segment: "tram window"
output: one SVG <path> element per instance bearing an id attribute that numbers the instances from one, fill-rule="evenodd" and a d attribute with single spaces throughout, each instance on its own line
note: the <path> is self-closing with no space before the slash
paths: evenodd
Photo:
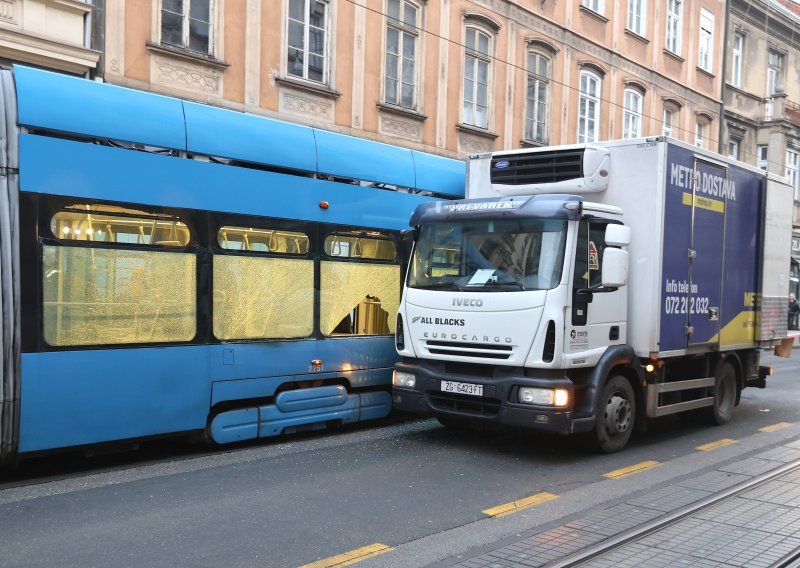
<path id="1" fill-rule="evenodd" d="M 324 248 L 326 255 L 332 257 L 377 260 L 395 260 L 397 254 L 396 245 L 393 239 L 389 236 L 376 231 L 344 231 L 329 233 L 325 239 Z"/>
<path id="2" fill-rule="evenodd" d="M 151 250 L 147 251 L 66 246 L 43 246 L 43 321 L 45 342 L 53 346 L 97 345 L 187 342 L 194 338 L 196 331 L 196 256 L 192 254 Z"/>
<path id="3" fill-rule="evenodd" d="M 395 317 L 400 302 L 400 267 L 396 265 L 359 263 L 329 262 L 321 262 L 320 273 L 320 328 L 322 333 L 327 336 L 358 335 L 380 335 L 394 333 Z"/>
<path id="4" fill-rule="evenodd" d="M 218 232 L 218 240 L 220 247 L 226 250 L 281 253 L 296 255 L 304 255 L 308 253 L 310 245 L 310 241 L 307 235 L 303 233 L 276 229 L 251 228 L 228 226 L 222 226 Z"/>
<path id="5" fill-rule="evenodd" d="M 51 229 L 54 235 L 61 240 L 150 245 L 170 247 L 184 247 L 190 242 L 190 232 L 188 226 L 177 217 L 169 215 L 148 213 L 142 211 L 107 205 L 84 204 L 70 206 L 55 214 L 51 220 Z"/>
<path id="6" fill-rule="evenodd" d="M 314 261 L 297 259 L 235 255 L 215 255 L 213 261 L 213 333 L 219 340 L 298 338 L 311 336 L 313 330 L 314 304 Z"/>

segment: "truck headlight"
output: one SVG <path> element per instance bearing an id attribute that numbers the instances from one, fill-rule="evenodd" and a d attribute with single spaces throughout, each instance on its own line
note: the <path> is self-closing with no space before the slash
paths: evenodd
<path id="1" fill-rule="evenodd" d="M 416 378 L 414 374 L 395 370 L 393 372 L 393 385 L 398 387 L 411 388 L 415 388 Z"/>
<path id="2" fill-rule="evenodd" d="M 569 399 L 569 391 L 566 389 L 550 389 L 542 388 L 524 387 L 519 389 L 519 402 L 527 404 L 547 406 L 555 406 L 560 407 L 567 406 Z"/>

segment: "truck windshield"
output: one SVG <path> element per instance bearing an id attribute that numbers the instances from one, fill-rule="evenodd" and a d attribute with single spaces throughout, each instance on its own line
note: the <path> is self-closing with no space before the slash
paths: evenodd
<path id="1" fill-rule="evenodd" d="M 552 289 L 559 284 L 563 265 L 566 231 L 566 220 L 527 219 L 477 220 L 422 225 L 409 271 L 408 286 L 414 288 L 450 290 L 511 291 Z"/>

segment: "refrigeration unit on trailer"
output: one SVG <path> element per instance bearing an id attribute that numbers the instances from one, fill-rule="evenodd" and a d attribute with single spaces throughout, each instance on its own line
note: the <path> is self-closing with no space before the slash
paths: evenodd
<path id="1" fill-rule="evenodd" d="M 626 445 L 635 426 L 644 427 L 646 418 L 692 410 L 721 425 L 728 422 L 745 386 L 764 387 L 769 368 L 760 366 L 760 352 L 786 339 L 792 191 L 782 178 L 682 143 L 661 137 L 473 155 L 468 160 L 466 200 L 421 204 L 410 218 L 415 244 L 396 324 L 396 347 L 402 359 L 395 365 L 393 400 L 396 409 L 434 415 L 445 425 L 498 423 L 566 434 L 583 433 L 602 452 L 618 451 Z"/>

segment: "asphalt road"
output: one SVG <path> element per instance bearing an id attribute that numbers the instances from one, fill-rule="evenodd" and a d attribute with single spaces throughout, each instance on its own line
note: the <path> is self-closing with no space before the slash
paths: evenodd
<path id="1" fill-rule="evenodd" d="M 731 424 L 710 428 L 694 420 L 669 417 L 656 421 L 646 434 L 636 436 L 624 452 L 608 456 L 591 454 L 572 438 L 540 436 L 516 432 L 454 433 L 429 420 L 390 420 L 371 428 L 346 429 L 335 434 L 294 437 L 266 443 L 217 450 L 172 442 L 121 455 L 97 458 L 50 457 L 29 463 L 0 483 L 0 566 L 136 566 L 293 567 L 376 543 L 396 547 L 465 526 L 480 526 L 486 509 L 542 492 L 559 495 L 597 486 L 607 472 L 647 461 L 662 462 L 660 476 L 670 476 L 670 463 L 683 463 L 682 473 L 700 445 L 724 439 L 753 440 L 760 428 L 782 422 L 797 423 L 800 397 L 800 349 L 790 359 L 764 358 L 776 369 L 767 389 L 745 389 Z"/>

